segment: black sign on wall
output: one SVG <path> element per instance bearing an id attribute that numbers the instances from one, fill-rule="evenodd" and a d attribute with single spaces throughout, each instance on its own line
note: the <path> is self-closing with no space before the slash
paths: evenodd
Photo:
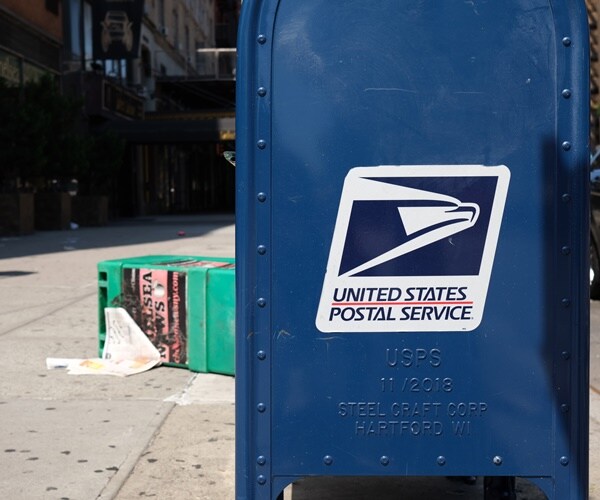
<path id="1" fill-rule="evenodd" d="M 94 0 L 93 5 L 92 25 L 93 45 L 93 56 L 95 60 L 118 59 L 132 59 L 138 57 L 144 0 Z"/>

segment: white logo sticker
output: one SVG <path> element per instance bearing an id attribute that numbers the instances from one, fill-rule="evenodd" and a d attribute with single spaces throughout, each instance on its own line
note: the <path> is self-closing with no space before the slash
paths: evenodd
<path id="1" fill-rule="evenodd" d="M 316 321 L 317 328 L 323 332 L 472 331 L 481 323 L 511 173 L 506 166 L 456 165 L 438 166 L 395 166 L 359 167 L 351 169 L 345 179 Z"/>

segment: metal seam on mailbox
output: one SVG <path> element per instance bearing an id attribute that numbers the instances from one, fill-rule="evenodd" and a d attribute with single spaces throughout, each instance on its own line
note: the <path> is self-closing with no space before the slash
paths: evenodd
<path id="1" fill-rule="evenodd" d="M 259 22 L 257 61 L 258 65 L 257 78 L 261 85 L 254 98 L 257 111 L 256 145 L 255 156 L 257 165 L 258 211 L 260 215 L 257 219 L 256 238 L 265 252 L 259 251 L 254 257 L 257 272 L 256 289 L 257 297 L 261 300 L 255 326 L 261 343 L 259 354 L 253 360 L 255 373 L 260 374 L 257 378 L 253 390 L 255 401 L 260 401 L 258 409 L 261 422 L 268 418 L 269 425 L 259 424 L 255 430 L 255 443 L 257 447 L 255 456 L 259 455 L 264 458 L 265 463 L 256 465 L 257 474 L 260 469 L 261 486 L 268 485 L 270 497 L 272 493 L 272 483 L 271 408 L 271 370 L 270 363 L 264 363 L 264 359 L 271 359 L 271 342 L 270 337 L 271 313 L 270 252 L 266 254 L 266 248 L 271 247 L 271 196 L 271 148 L 267 146 L 271 136 L 271 122 L 269 100 L 266 96 L 266 82 L 271 82 L 271 54 L 272 26 L 265 26 L 265 19 L 270 23 L 274 16 L 261 15 Z"/>

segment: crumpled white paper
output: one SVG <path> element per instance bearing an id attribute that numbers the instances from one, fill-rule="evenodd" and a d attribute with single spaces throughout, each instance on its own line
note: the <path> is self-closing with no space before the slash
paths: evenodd
<path id="1" fill-rule="evenodd" d="M 122 377 L 144 372 L 160 364 L 160 353 L 124 308 L 105 308 L 105 317 L 107 330 L 102 358 L 79 359 L 47 358 L 46 363 L 48 369 L 61 368 L 66 368 L 69 374 L 96 374 L 113 375 Z"/>

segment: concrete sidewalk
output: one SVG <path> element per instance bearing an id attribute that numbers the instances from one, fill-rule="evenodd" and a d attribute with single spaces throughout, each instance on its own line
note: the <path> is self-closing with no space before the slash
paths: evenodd
<path id="1" fill-rule="evenodd" d="M 234 381 L 232 377 L 195 374 L 184 369 L 162 367 L 124 379 L 106 376 L 72 376 L 61 370 L 47 371 L 45 357 L 81 358 L 97 356 L 98 315 L 96 266 L 98 261 L 152 254 L 234 256 L 234 216 L 142 219 L 114 224 L 109 227 L 72 231 L 40 232 L 24 238 L 0 238 L 0 365 L 2 369 L 0 380 L 0 451 L 2 458 L 0 489 L 3 499 L 42 499 L 183 498 L 232 499 L 234 483 Z"/>
<path id="2" fill-rule="evenodd" d="M 126 379 L 103 376 L 71 376 L 60 370 L 46 370 L 46 357 L 92 357 L 97 355 L 97 266 L 98 261 L 154 254 L 221 256 L 234 256 L 234 216 L 198 216 L 139 219 L 119 222 L 108 227 L 70 231 L 42 232 L 22 238 L 0 238 L 0 407 L 2 467 L 0 471 L 0 490 L 4 499 L 125 499 L 234 499 L 234 378 L 225 376 L 192 373 L 183 369 L 161 367 Z M 326 479 L 306 480 L 286 491 L 287 499 L 397 499 L 401 488 L 403 499 L 482 498 L 481 480 L 473 486 L 441 477 L 431 479 L 353 479 L 349 481 Z M 592 393 L 591 448 L 591 499 L 600 500 L 600 472 L 595 465 L 600 457 L 600 395 Z M 527 485 L 520 484 L 521 492 L 530 500 L 540 498 Z M 598 346 L 593 344 L 593 363 L 600 365 Z M 592 306 L 599 320 L 593 328 L 600 326 L 600 307 Z"/>

